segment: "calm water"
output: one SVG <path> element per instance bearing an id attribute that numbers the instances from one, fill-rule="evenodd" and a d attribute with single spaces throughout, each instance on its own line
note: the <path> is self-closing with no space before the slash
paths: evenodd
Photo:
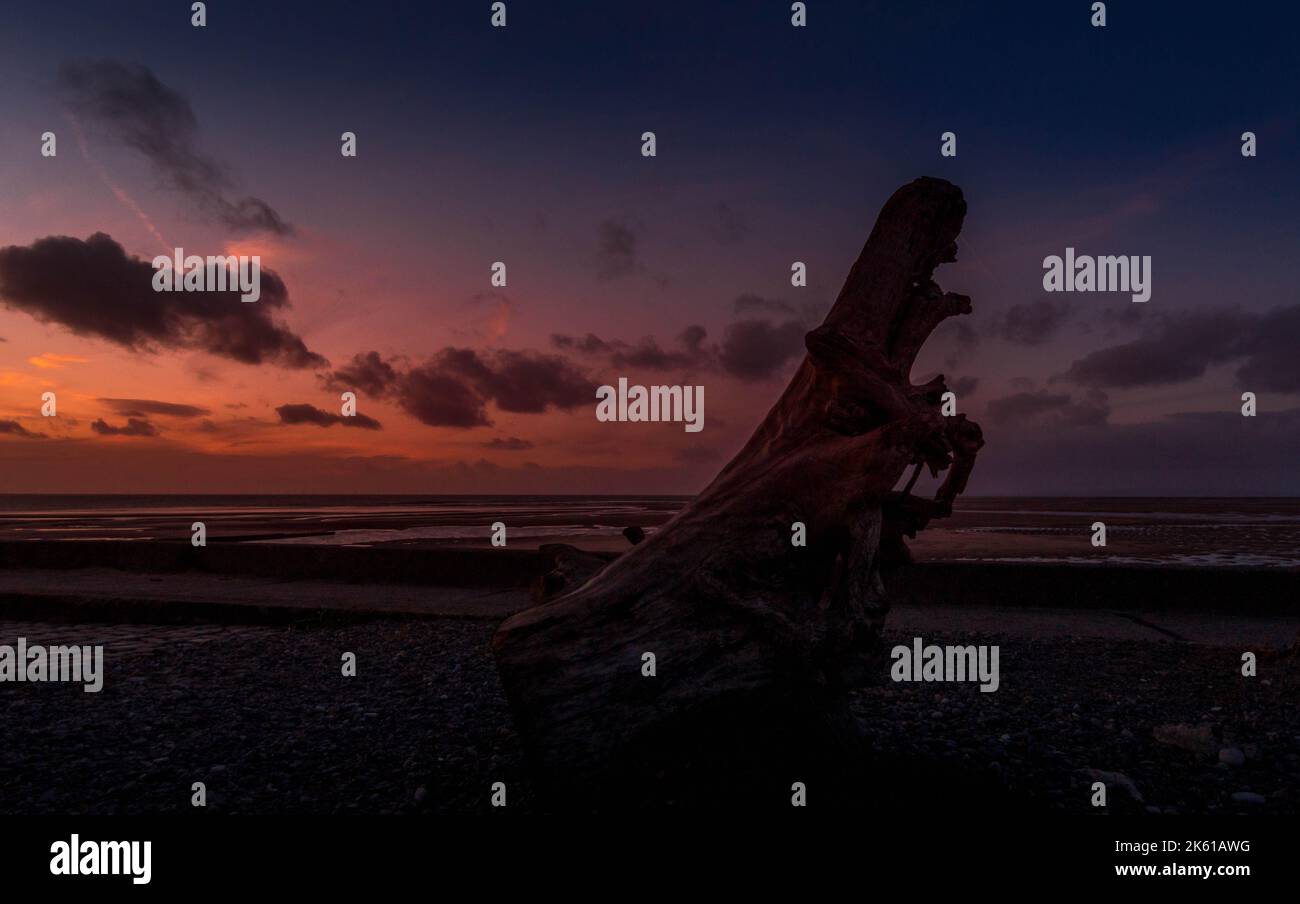
<path id="1" fill-rule="evenodd" d="M 499 520 L 507 524 L 511 546 L 534 546 L 543 542 L 568 542 L 588 548 L 625 549 L 622 529 L 633 524 L 651 533 L 687 502 L 689 497 L 635 496 L 17 496 L 0 496 L 0 540 L 36 542 L 102 540 L 187 540 L 193 521 L 204 521 L 210 537 L 227 541 L 362 546 L 390 543 L 422 545 L 487 544 L 490 524 Z M 1255 567 L 1300 567 L 1300 498 L 1122 498 L 1114 499 L 978 497 L 963 500 L 953 518 L 936 523 L 911 545 L 919 559 L 1077 562 L 1081 564 L 1134 563 Z M 1107 525 L 1107 547 L 1093 547 L 1091 525 L 1099 520 Z"/>

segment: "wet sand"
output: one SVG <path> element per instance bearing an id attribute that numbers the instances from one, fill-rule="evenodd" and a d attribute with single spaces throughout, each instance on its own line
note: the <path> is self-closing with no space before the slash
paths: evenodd
<path id="1" fill-rule="evenodd" d="M 569 543 L 585 549 L 620 552 L 627 548 L 620 531 L 634 525 L 652 533 L 689 501 L 689 497 L 136 497 L 8 497 L 0 497 L 0 543 L 54 541 L 189 542 L 192 521 L 205 522 L 210 542 L 229 544 L 384 548 L 488 547 L 493 522 L 507 524 L 510 549 L 527 550 L 549 543 Z M 1300 569 L 1300 500 L 1243 497 L 1239 499 L 1139 498 L 1097 499 L 964 497 L 953 517 L 935 522 L 911 544 L 918 561 L 999 561 Z M 1092 545 L 1092 525 L 1100 520 L 1107 526 L 1107 546 Z"/>

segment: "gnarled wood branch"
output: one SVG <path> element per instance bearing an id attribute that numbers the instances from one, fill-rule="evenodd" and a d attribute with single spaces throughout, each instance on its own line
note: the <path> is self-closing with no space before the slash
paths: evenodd
<path id="1" fill-rule="evenodd" d="M 906 557 L 901 540 L 948 513 L 964 488 L 982 440 L 979 427 L 962 416 L 944 418 L 939 410 L 944 378 L 913 386 L 908 374 L 926 337 L 947 317 L 971 312 L 970 299 L 942 291 L 930 278 L 938 264 L 953 260 L 966 205 L 958 188 L 945 181 L 923 177 L 891 196 L 824 324 L 807 334 L 807 355 L 786 389 L 742 450 L 688 506 L 649 538 L 579 583 L 559 574 L 542 587 L 546 602 L 507 619 L 492 639 L 498 670 L 532 761 L 548 776 L 585 776 L 638 750 L 656 749 L 668 758 L 694 756 L 699 727 L 712 721 L 731 726 L 813 712 L 836 714 L 844 689 L 860 684 L 887 610 L 881 567 Z M 891 491 L 911 464 L 949 472 L 933 501 Z M 792 545 L 793 523 L 806 524 L 806 546 Z M 656 676 L 642 675 L 644 653 L 655 655 Z"/>

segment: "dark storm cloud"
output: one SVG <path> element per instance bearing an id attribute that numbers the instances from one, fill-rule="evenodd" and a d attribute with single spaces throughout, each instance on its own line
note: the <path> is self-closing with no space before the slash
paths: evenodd
<path id="1" fill-rule="evenodd" d="M 591 333 L 580 339 L 562 334 L 553 334 L 550 341 L 559 349 L 576 351 L 583 355 L 604 357 L 614 369 L 635 369 L 661 371 L 694 368 L 707 368 L 715 366 L 716 350 L 704 345 L 708 333 L 704 327 L 693 323 L 676 336 L 677 349 L 664 349 L 654 337 L 645 337 L 633 344 L 617 339 L 605 340 Z"/>
<path id="2" fill-rule="evenodd" d="M 458 376 L 485 398 L 492 401 L 503 411 L 521 413 L 539 413 L 550 407 L 567 409 L 593 401 L 595 386 L 564 358 L 525 351 L 502 350 L 489 353 L 480 353 L 470 349 L 445 348 L 435 359 L 435 365 L 446 373 Z"/>
<path id="3" fill-rule="evenodd" d="M 398 378 L 398 373 L 391 363 L 385 361 L 377 351 L 370 352 L 353 356 L 352 361 L 335 371 L 330 378 L 330 387 L 342 390 L 356 391 L 372 396 L 383 396 L 394 384 Z"/>
<path id="4" fill-rule="evenodd" d="M 680 350 L 664 350 L 653 337 L 645 337 L 636 345 L 614 352 L 610 357 L 610 365 L 618 369 L 630 368 L 661 371 L 712 367 L 712 351 L 703 344 L 708 335 L 702 326 L 692 325 L 678 335 L 677 340 Z"/>
<path id="5" fill-rule="evenodd" d="M 604 282 L 632 275 L 640 269 L 637 253 L 638 237 L 627 224 L 612 219 L 601 222 L 598 227 L 596 258 L 597 277 Z"/>
<path id="6" fill-rule="evenodd" d="M 9 308 L 27 313 L 39 321 L 59 324 L 79 335 L 98 337 L 133 350 L 156 350 L 162 348 L 195 349 L 248 364 L 272 363 L 293 368 L 319 367 L 329 362 L 307 349 L 302 339 L 272 317 L 272 312 L 289 308 L 288 293 L 283 281 L 271 270 L 261 270 L 261 299 L 254 303 L 242 303 L 238 292 L 156 292 L 152 286 L 154 270 L 150 262 L 127 255 L 122 246 L 102 232 L 83 240 L 65 236 L 50 236 L 29 245 L 0 247 L 0 300 Z"/>
<path id="7" fill-rule="evenodd" d="M 124 416 L 143 417 L 154 415 L 188 418 L 198 417 L 211 414 L 210 410 L 203 407 L 152 400 L 134 399 L 101 398 L 97 400 L 110 407 L 118 414 Z"/>
<path id="8" fill-rule="evenodd" d="M 579 338 L 563 334 L 553 334 L 551 338 L 552 344 L 561 349 L 578 351 L 589 355 L 612 351 L 611 345 L 594 334 L 588 333 L 585 337 Z"/>
<path id="9" fill-rule="evenodd" d="M 433 363 L 417 368 L 403 375 L 393 391 L 396 401 L 410 415 L 426 425 L 467 428 L 492 425 L 486 410 L 486 399 L 458 377 L 444 373 Z"/>
<path id="10" fill-rule="evenodd" d="M 0 435 L 7 435 L 31 439 L 42 439 L 47 438 L 45 434 L 34 433 L 28 430 L 15 420 L 0 420 Z"/>
<path id="11" fill-rule="evenodd" d="M 727 373 L 744 381 L 754 382 L 768 378 L 780 371 L 787 362 L 804 354 L 805 325 L 797 321 L 787 321 L 777 324 L 765 319 L 737 321 L 727 327 L 719 354 L 720 364 Z"/>
<path id="12" fill-rule="evenodd" d="M 1237 309 L 1219 309 L 1163 316 L 1137 340 L 1095 351 L 1074 362 L 1065 373 L 1053 378 L 1087 386 L 1124 388 L 1173 384 L 1201 377 L 1210 366 L 1236 361 L 1241 362 L 1236 374 L 1238 384 L 1245 389 L 1287 392 L 1300 391 L 1300 358 L 1295 351 L 1300 342 L 1300 304 L 1257 315 Z"/>
<path id="13" fill-rule="evenodd" d="M 159 435 L 156 427 L 146 419 L 130 417 L 125 425 L 119 426 L 110 425 L 100 418 L 91 423 L 91 428 L 95 433 L 106 436 L 152 437 Z"/>
<path id="14" fill-rule="evenodd" d="M 515 437 L 498 437 L 481 445 L 486 448 L 503 451 L 519 451 L 532 449 L 534 444 L 527 440 Z"/>
<path id="15" fill-rule="evenodd" d="M 1106 424 L 1110 411 L 1106 394 L 1095 389 L 1077 402 L 1069 393 L 1053 393 L 1041 390 L 1036 392 L 1022 392 L 990 401 L 987 405 L 988 418 L 992 424 L 1009 425 L 1067 427 L 1101 426 Z"/>
<path id="16" fill-rule="evenodd" d="M 765 379 L 779 372 L 787 362 L 803 354 L 807 322 L 801 319 L 791 319 L 778 322 L 767 318 L 757 318 L 733 322 L 727 328 L 721 343 L 706 343 L 707 331 L 700 325 L 690 325 L 676 337 L 676 348 L 666 349 L 654 337 L 645 337 L 635 344 L 616 339 L 605 340 L 590 333 L 582 340 L 563 334 L 552 335 L 552 342 L 557 348 L 577 351 L 586 355 L 603 358 L 608 366 L 617 370 L 634 369 L 654 371 L 719 370 L 744 381 L 754 382 Z"/>
<path id="17" fill-rule="evenodd" d="M 445 347 L 426 363 L 403 370 L 384 360 L 375 351 L 355 356 L 351 364 L 326 378 L 332 388 L 352 386 L 350 381 L 362 375 L 374 394 L 388 397 L 416 419 L 431 426 L 475 427 L 491 425 L 486 406 L 491 402 L 503 411 L 515 413 L 540 413 L 549 409 L 569 410 L 581 404 L 594 403 L 595 385 L 566 358 L 529 351 L 496 350 L 482 352 L 466 348 Z"/>
<path id="18" fill-rule="evenodd" d="M 285 235 L 294 231 L 267 202 L 255 197 L 232 199 L 228 196 L 233 180 L 225 168 L 197 148 L 198 121 L 187 98 L 161 82 L 146 66 L 109 60 L 69 62 L 60 67 L 57 80 L 58 93 L 66 106 L 85 126 L 101 129 L 115 140 L 142 154 L 167 186 L 187 196 L 203 214 L 237 232 L 264 231 Z"/>
<path id="19" fill-rule="evenodd" d="M 363 414 L 344 416 L 326 411 L 305 403 L 281 405 L 275 409 L 283 425 L 313 424 L 322 427 L 328 427 L 339 424 L 345 427 L 353 427 L 371 430 L 383 429 L 380 422 Z"/>
<path id="20" fill-rule="evenodd" d="M 707 332 L 704 327 L 697 324 L 693 324 L 685 328 L 678 336 L 678 340 L 687 351 L 693 354 L 700 354 L 704 352 L 703 343 L 707 337 Z"/>
<path id="21" fill-rule="evenodd" d="M 690 359 L 688 355 L 664 350 L 653 337 L 646 337 L 634 346 L 615 352 L 611 357 L 611 365 L 618 369 L 632 368 L 650 370 L 669 370 L 688 366 Z"/>
<path id="22" fill-rule="evenodd" d="M 1069 318 L 1070 310 L 1069 305 L 1062 302 L 1040 299 L 1031 302 L 1013 305 L 997 323 L 997 332 L 1001 338 L 1014 344 L 1031 346 L 1042 344 L 1055 336 Z"/>

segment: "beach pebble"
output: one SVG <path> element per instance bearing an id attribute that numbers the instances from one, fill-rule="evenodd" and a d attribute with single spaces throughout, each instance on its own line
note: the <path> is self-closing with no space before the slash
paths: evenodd
<path id="1" fill-rule="evenodd" d="M 1221 763 L 1234 767 L 1239 767 L 1245 764 L 1246 758 L 1242 751 L 1234 747 L 1228 747 L 1220 750 L 1218 754 L 1218 758 Z"/>
<path id="2" fill-rule="evenodd" d="M 414 801 L 417 803 L 421 803 L 427 798 L 427 786 L 421 785 L 414 791 Z"/>
<path id="3" fill-rule="evenodd" d="M 1219 734 L 1218 727 L 1209 723 L 1202 723 L 1198 725 L 1180 724 L 1168 724 L 1157 726 L 1153 729 L 1153 736 L 1157 742 L 1192 752 L 1212 754 L 1221 749 L 1217 735 Z"/>
<path id="4" fill-rule="evenodd" d="M 1265 797 L 1257 793 L 1246 791 L 1240 791 L 1232 794 L 1231 798 L 1234 802 L 1239 803 L 1258 805 L 1266 803 Z"/>

